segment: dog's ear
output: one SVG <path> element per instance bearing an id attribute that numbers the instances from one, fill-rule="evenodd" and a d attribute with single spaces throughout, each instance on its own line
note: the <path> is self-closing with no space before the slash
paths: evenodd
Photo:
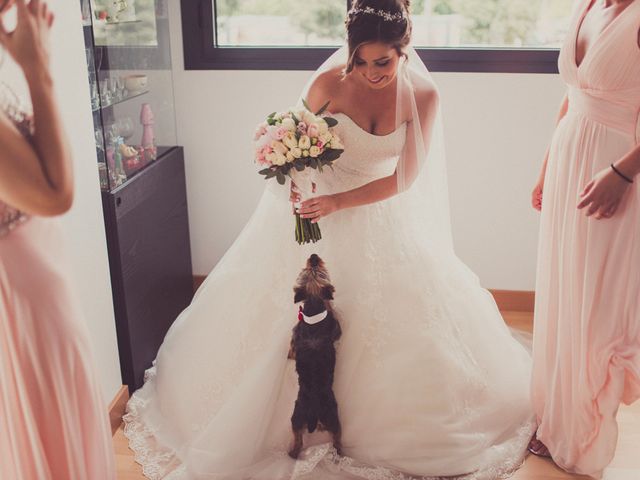
<path id="1" fill-rule="evenodd" d="M 305 288 L 303 287 L 295 287 L 294 290 L 294 303 L 298 303 L 306 299 L 307 297 L 307 293 Z"/>
<path id="2" fill-rule="evenodd" d="M 326 300 L 332 300 L 334 299 L 333 295 L 335 291 L 335 288 L 331 285 L 327 285 L 322 287 L 321 294 L 322 292 L 322 298 Z"/>

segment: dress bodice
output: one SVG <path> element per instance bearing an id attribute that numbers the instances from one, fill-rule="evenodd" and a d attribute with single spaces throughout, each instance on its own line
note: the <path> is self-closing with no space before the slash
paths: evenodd
<path id="1" fill-rule="evenodd" d="M 317 176 L 317 183 L 322 193 L 335 193 L 356 188 L 372 181 L 393 174 L 406 139 L 406 123 L 404 123 L 394 131 L 386 135 L 374 135 L 363 129 L 344 113 L 337 113 L 332 115 L 339 122 L 335 128 L 344 145 L 345 149 L 341 156 L 333 165 L 333 169 L 324 169 L 323 173 Z"/>
<path id="2" fill-rule="evenodd" d="M 26 138 L 32 136 L 32 121 L 25 108 L 21 106 L 18 100 L 8 87 L 0 82 L 0 109 L 7 117 Z M 28 216 L 16 209 L 0 201 L 0 237 L 4 236 L 17 226 L 27 220 Z"/>
<path id="3" fill-rule="evenodd" d="M 593 0 L 581 0 L 574 14 L 572 25 L 561 51 L 559 59 L 559 70 L 562 78 L 569 87 L 569 109 L 575 109 L 601 123 L 634 136 L 640 141 L 640 48 L 638 44 L 638 32 L 640 28 L 640 1 L 634 1 L 611 22 L 599 35 L 588 49 L 579 65 L 576 60 L 576 51 L 577 37 L 586 16 L 593 4 Z"/>

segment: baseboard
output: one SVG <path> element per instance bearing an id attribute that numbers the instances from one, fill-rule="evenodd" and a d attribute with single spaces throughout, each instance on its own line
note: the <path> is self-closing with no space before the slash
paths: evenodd
<path id="1" fill-rule="evenodd" d="M 490 290 L 500 311 L 507 311 L 528 312 L 533 313 L 535 301 L 535 293 L 532 291 L 522 291 L 500 290 Z"/>
<path id="2" fill-rule="evenodd" d="M 498 306 L 501 311 L 533 312 L 535 300 L 535 295 L 533 291 L 496 290 L 490 290 Z M 194 291 L 196 291 L 207 277 L 203 275 L 194 275 L 193 279 Z"/>
<path id="3" fill-rule="evenodd" d="M 113 436 L 122 423 L 122 418 L 125 413 L 126 405 L 129 399 L 128 387 L 123 384 L 109 406 L 109 417 Z"/>

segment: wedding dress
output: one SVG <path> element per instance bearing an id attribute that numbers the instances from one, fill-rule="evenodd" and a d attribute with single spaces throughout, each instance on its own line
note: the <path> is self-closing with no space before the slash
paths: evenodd
<path id="1" fill-rule="evenodd" d="M 148 478 L 187 479 L 404 479 L 455 476 L 466 479 L 495 479 L 509 474 L 521 464 L 534 427 L 529 397 L 530 355 L 506 326 L 490 293 L 480 287 L 477 277 L 441 241 L 448 235 L 431 229 L 415 206 L 423 201 L 422 188 L 411 188 L 388 200 L 335 213 L 321 220 L 322 241 L 299 247 L 294 240 L 294 222 L 287 189 L 270 180 L 251 220 L 169 331 L 143 387 L 129 401 L 125 433 Z M 342 426 L 343 458 L 335 453 L 325 433 L 311 435 L 298 462 L 287 457 L 291 439 L 290 419 L 298 389 L 294 361 L 286 359 L 292 330 L 297 321 L 297 308 L 293 303 L 293 283 L 311 252 L 324 259 L 336 290 L 334 303 L 344 332 L 338 344 L 334 387 Z M 389 135 L 374 135 L 362 129 L 346 114 L 336 113 L 337 129 L 346 149 L 333 168 L 315 175 L 318 195 L 349 190 L 394 173 L 412 126 L 404 121 Z"/>
<path id="2" fill-rule="evenodd" d="M 468 478 L 495 478 L 519 465 L 532 430 L 529 397 L 530 356 L 507 329 L 489 292 L 481 288 L 476 277 L 455 256 L 435 257 L 411 218 L 405 214 L 402 197 L 336 213 L 321 220 L 323 239 L 317 244 L 298 247 L 293 241 L 293 218 L 285 189 L 274 183 L 267 188 L 251 220 L 168 333 L 143 388 L 133 395 L 125 421 L 131 446 L 149 478 L 161 478 L 173 470 L 172 478 L 279 478 L 271 475 L 275 463 L 290 476 L 296 464 L 285 456 L 290 443 L 290 419 L 296 394 L 297 380 L 293 361 L 287 360 L 288 342 L 298 316 L 291 287 L 310 252 L 318 253 L 328 265 L 336 290 L 335 301 L 344 331 L 338 349 L 334 388 L 342 421 L 344 452 L 363 468 L 346 472 L 366 478 L 408 478 L 391 474 L 405 471 L 415 476 L 472 475 Z M 345 115 L 337 113 L 338 129 L 346 149 L 332 171 L 327 169 L 316 178 L 319 194 L 348 190 L 393 172 L 404 138 L 405 126 L 386 136 L 369 135 Z M 303 468 L 338 466 L 342 460 L 333 457 L 327 443 L 307 450 Z"/>

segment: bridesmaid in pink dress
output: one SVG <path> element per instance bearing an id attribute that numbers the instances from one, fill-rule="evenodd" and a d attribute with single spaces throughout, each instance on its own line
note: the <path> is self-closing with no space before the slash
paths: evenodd
<path id="1" fill-rule="evenodd" d="M 542 211 L 538 263 L 534 328 L 534 362 L 532 392 L 539 429 L 529 448 L 536 454 L 549 454 L 558 465 L 569 471 L 598 477 L 614 456 L 617 440 L 616 414 L 621 402 L 629 404 L 640 397 L 640 190 L 636 178 L 640 172 L 640 0 L 579 0 L 571 31 L 560 53 L 559 65 L 561 76 L 568 86 L 568 92 L 540 179 L 533 193 L 533 206 Z"/>
<path id="2" fill-rule="evenodd" d="M 69 150 L 55 103 L 48 65 L 47 38 L 53 18 L 43 2 L 32 0 L 27 6 L 23 0 L 17 0 L 18 24 L 12 35 L 0 27 L 0 49 L 6 50 L 22 68 L 28 82 L 34 108 L 33 121 L 24 115 L 5 86 L 0 91 L 0 480 L 113 480 L 115 476 L 114 456 L 106 408 L 95 380 L 90 344 L 80 311 L 70 288 L 62 235 L 55 220 L 44 218 L 63 213 L 72 205 L 73 183 Z M 0 20 L 10 5 L 6 0 L 0 0 Z"/>

